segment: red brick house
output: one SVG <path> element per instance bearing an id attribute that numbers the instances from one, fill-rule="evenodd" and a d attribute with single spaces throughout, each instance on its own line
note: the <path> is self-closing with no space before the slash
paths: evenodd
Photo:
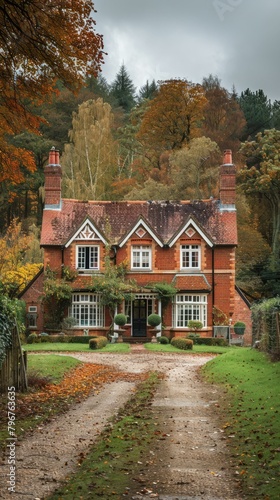
<path id="1" fill-rule="evenodd" d="M 49 156 L 49 163 L 45 168 L 45 204 L 42 224 L 41 245 L 44 250 L 44 269 L 29 285 L 21 297 L 26 301 L 29 321 L 29 328 L 39 333 L 45 330 L 44 313 L 41 299 L 43 287 L 44 271 L 48 266 L 60 275 L 64 266 L 77 271 L 77 276 L 71 284 L 73 289 L 72 302 L 66 315 L 75 318 L 76 324 L 72 334 L 83 334 L 85 330 L 90 334 L 104 335 L 109 329 L 111 318 L 100 302 L 100 295 L 91 290 L 92 276 L 103 274 L 105 247 L 109 245 L 113 261 L 117 264 L 125 261 L 127 265 L 127 278 L 135 280 L 136 286 L 133 300 L 128 303 L 123 303 L 118 312 L 125 312 L 128 316 L 124 337 L 149 338 L 153 335 L 147 324 L 147 316 L 153 312 L 161 314 L 162 310 L 161 300 L 152 287 L 157 283 L 171 283 L 178 291 L 164 313 L 165 335 L 169 337 L 188 332 L 188 320 L 200 320 L 203 325 L 200 336 L 213 336 L 213 305 L 223 311 L 233 321 L 244 320 L 248 311 L 248 304 L 240 305 L 241 296 L 237 292 L 235 286 L 235 251 L 237 243 L 237 231 L 235 201 L 235 180 L 236 168 L 232 163 L 231 150 L 225 151 L 223 164 L 220 168 L 220 199 L 189 201 L 83 201 L 61 198 L 61 180 L 62 174 L 58 151 L 52 150 Z"/>

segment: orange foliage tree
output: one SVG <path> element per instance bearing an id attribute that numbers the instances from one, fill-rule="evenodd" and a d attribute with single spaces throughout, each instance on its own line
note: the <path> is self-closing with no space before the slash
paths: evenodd
<path id="1" fill-rule="evenodd" d="M 159 89 L 154 99 L 152 99 L 144 115 L 137 137 L 144 146 L 147 152 L 150 152 L 150 159 L 155 157 L 159 158 L 161 153 L 166 150 L 174 150 L 179 149 L 185 144 L 189 142 L 192 137 L 199 135 L 199 125 L 203 118 L 203 110 L 207 102 L 201 85 L 178 79 L 170 80 L 159 82 Z"/>
<path id="2" fill-rule="evenodd" d="M 103 37 L 95 32 L 95 22 L 92 17 L 94 6 L 92 0 L 60 0 L 56 2 L 49 0 L 31 0 L 27 2 L 21 2 L 8 0 L 0 4 L 0 150 L 0 182 L 10 179 L 15 183 L 21 182 L 23 178 L 21 164 L 30 171 L 35 171 L 35 161 L 31 154 L 23 148 L 17 148 L 9 143 L 9 136 L 20 133 L 25 130 L 32 132 L 37 132 L 40 124 L 40 119 L 31 109 L 27 103 L 39 104 L 49 96 L 53 91 L 55 80 L 60 79 L 68 87 L 74 90 L 81 84 L 86 74 L 97 75 L 103 61 Z"/>

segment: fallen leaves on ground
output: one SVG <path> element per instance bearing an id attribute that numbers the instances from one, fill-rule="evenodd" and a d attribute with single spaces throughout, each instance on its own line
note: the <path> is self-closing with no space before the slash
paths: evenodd
<path id="1" fill-rule="evenodd" d="M 146 378 L 147 374 L 139 374 L 125 373 L 117 370 L 112 367 L 100 365 L 95 365 L 91 363 L 83 363 L 67 373 L 59 384 L 49 384 L 39 391 L 17 394 L 16 401 L 16 420 L 18 424 L 22 420 L 32 417 L 40 421 L 45 420 L 52 415 L 68 410 L 73 403 L 77 403 L 88 397 L 91 393 L 96 394 L 100 391 L 103 385 L 120 380 L 130 381 L 133 382 L 142 380 Z M 3 401 L 0 406 L 0 421 L 4 423 L 7 418 L 7 404 Z"/>

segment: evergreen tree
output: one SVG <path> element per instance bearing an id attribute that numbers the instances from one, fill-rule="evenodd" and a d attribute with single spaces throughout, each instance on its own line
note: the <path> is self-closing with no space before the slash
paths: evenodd
<path id="1" fill-rule="evenodd" d="M 147 99 L 152 99 L 154 98 L 158 88 L 156 83 L 154 79 L 150 84 L 148 80 L 147 80 L 145 84 L 139 90 L 138 99 L 139 103 L 140 103 Z"/>
<path id="2" fill-rule="evenodd" d="M 130 111 L 135 104 L 135 96 L 136 90 L 130 77 L 123 63 L 113 82 L 111 86 L 111 94 L 114 98 L 117 106 L 122 107 L 126 113 Z"/>
<path id="3" fill-rule="evenodd" d="M 244 114 L 247 124 L 244 131 L 243 135 L 241 139 L 243 141 L 250 139 L 254 139 L 257 133 L 262 132 L 267 129 L 271 128 L 272 108 L 271 102 L 264 93 L 262 89 L 255 92 L 252 92 L 248 87 L 243 93 L 242 91 L 239 99 L 239 103 L 242 110 Z"/>

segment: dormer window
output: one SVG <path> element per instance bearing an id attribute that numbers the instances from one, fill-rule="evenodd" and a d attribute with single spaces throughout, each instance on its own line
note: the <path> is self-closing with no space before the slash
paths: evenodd
<path id="1" fill-rule="evenodd" d="M 81 246 L 77 246 L 77 258 L 76 265 L 78 270 L 83 271 L 88 271 L 99 270 L 99 246 L 97 245 L 90 245 L 88 246 L 85 245 Z"/>
<path id="2" fill-rule="evenodd" d="M 190 270 L 196 269 L 200 269 L 201 265 L 201 249 L 199 245 L 181 245 L 181 269 L 183 270 L 187 269 Z"/>
<path id="3" fill-rule="evenodd" d="M 147 245 L 133 245 L 131 251 L 131 267 L 132 269 L 143 270 L 151 270 L 151 257 L 152 253 L 151 246 Z"/>

